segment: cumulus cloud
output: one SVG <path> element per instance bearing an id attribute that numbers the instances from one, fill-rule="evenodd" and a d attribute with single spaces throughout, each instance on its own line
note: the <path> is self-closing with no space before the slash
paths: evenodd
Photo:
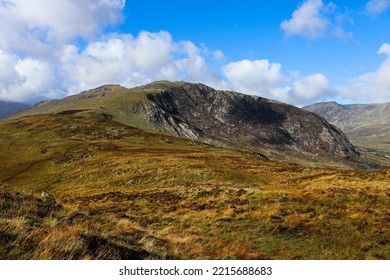
<path id="1" fill-rule="evenodd" d="M 390 8 L 390 0 L 369 0 L 365 7 L 365 11 L 368 12 L 366 13 L 373 16 L 378 15 L 384 12 Z"/>
<path id="2" fill-rule="evenodd" d="M 329 83 L 326 77 L 322 74 L 315 74 L 298 80 L 293 83 L 293 92 L 296 97 L 300 100 L 307 101 L 316 100 L 329 90 Z"/>
<path id="3" fill-rule="evenodd" d="M 183 80 L 208 83 L 213 86 L 219 86 L 225 83 L 210 67 L 208 59 L 223 61 L 224 57 L 222 50 L 209 50 L 203 45 L 198 46 L 189 41 L 175 42 L 167 31 L 153 32 L 142 31 L 136 36 L 129 34 L 106 34 L 102 32 L 107 25 L 119 23 L 122 19 L 122 10 L 125 5 L 125 0 L 70 0 L 56 1 L 36 0 L 33 4 L 24 0 L 0 1 L 0 17 L 2 21 L 0 28 L 0 98 L 9 100 L 31 102 L 41 99 L 58 98 L 107 83 L 117 83 L 130 87 L 162 79 L 171 80 Z"/>
<path id="4" fill-rule="evenodd" d="M 378 53 L 387 55 L 387 57 L 380 67 L 375 71 L 368 73 L 362 75 L 358 77 L 351 80 L 349 86 L 340 88 L 339 90 L 343 95 L 351 100 L 355 101 L 371 103 L 372 102 L 388 102 L 390 98 L 390 45 L 386 43 L 379 48 Z"/>
<path id="5" fill-rule="evenodd" d="M 321 11 L 324 7 L 322 0 L 310 0 L 305 2 L 297 9 L 293 13 L 291 19 L 283 21 L 281 24 L 281 28 L 289 35 L 300 35 L 311 38 L 315 38 L 323 35 L 328 27 L 329 23 L 327 19 L 323 16 Z"/>
<path id="6" fill-rule="evenodd" d="M 378 54 L 386 54 L 390 56 L 390 44 L 386 43 L 382 45 L 378 51 Z"/>
<path id="7" fill-rule="evenodd" d="M 56 74 L 54 68 L 49 64 L 45 62 L 29 57 L 21 59 L 14 55 L 0 50 L 0 99 L 13 101 L 26 102 L 33 101 L 37 97 L 44 99 L 53 98 L 60 94 L 64 94 L 61 91 L 61 86 L 58 84 L 59 78 Z"/>
<path id="8" fill-rule="evenodd" d="M 208 65 L 206 59 L 202 54 L 202 49 L 189 41 L 175 42 L 169 33 L 165 31 L 154 33 L 143 31 L 136 38 L 129 34 L 114 34 L 99 41 L 89 43 L 84 50 L 80 51 L 73 45 L 68 45 L 63 48 L 61 57 L 62 69 L 70 82 L 68 87 L 72 93 L 110 83 L 118 83 L 129 87 L 147 83 L 157 80 L 184 80 L 194 82 L 202 82 L 218 86 L 220 78 Z"/>
<path id="9" fill-rule="evenodd" d="M 113 24 L 121 20 L 121 11 L 125 4 L 125 0 L 68 0 L 56 1 L 36 0 L 32 3 L 24 0 L 8 0 L 0 2 L 0 17 L 2 20 L 0 27 L 0 47 L 4 50 L 16 50 L 36 55 L 46 55 L 50 52 L 52 52 L 52 48 L 76 37 L 91 38 L 100 31 L 102 26 L 109 24 Z"/>
<path id="10" fill-rule="evenodd" d="M 0 75 L 0 98 L 9 100 L 31 102 L 45 98 L 62 97 L 67 90 L 63 87 L 68 77 L 64 76 L 65 71 L 62 61 L 62 51 L 65 44 L 72 44 L 76 39 L 92 40 L 105 26 L 119 22 L 122 18 L 121 11 L 125 4 L 125 0 L 75 0 L 53 1 L 37 0 L 33 2 L 22 0 L 0 1 L 0 16 L 1 20 L 0 31 L 0 68 L 5 69 Z M 73 49 L 77 49 L 74 45 Z"/>
<path id="11" fill-rule="evenodd" d="M 208 65 L 205 58 L 202 55 L 202 50 L 193 43 L 189 41 L 183 41 L 175 44 L 176 48 L 175 51 L 179 54 L 184 55 L 184 58 L 178 59 L 175 62 L 175 64 L 180 73 L 181 79 L 192 82 L 202 82 L 207 83 L 212 86 L 215 86 L 219 84 L 219 77 Z"/>
<path id="12" fill-rule="evenodd" d="M 348 39 L 352 37 L 352 34 L 347 32 L 342 28 L 342 24 L 347 18 L 347 17 L 339 13 L 337 7 L 331 2 L 326 6 L 322 0 L 307 0 L 294 11 L 291 18 L 282 22 L 280 26 L 287 36 L 300 36 L 312 39 L 319 38 L 328 35 L 344 39 Z"/>
<path id="13" fill-rule="evenodd" d="M 0 16 L 2 20 L 0 27 L 0 99 L 13 101 L 34 102 L 44 99 L 59 98 L 108 83 L 117 83 L 129 87 L 135 86 L 158 80 L 180 80 L 205 83 L 216 88 L 234 90 L 266 97 L 300 105 L 311 103 L 335 93 L 325 76 L 320 73 L 304 77 L 282 71 L 282 65 L 265 59 L 259 60 L 244 60 L 227 63 L 223 50 L 210 50 L 202 44 L 198 45 L 190 41 L 175 41 L 167 31 L 153 32 L 142 31 L 137 35 L 112 33 L 108 34 L 101 33 L 106 24 L 113 24 L 120 21 L 125 0 L 76 0 L 52 1 L 36 0 L 32 6 L 21 0 L 0 1 Z M 319 0 L 308 0 L 294 13 L 292 19 L 285 23 L 286 32 L 314 37 L 333 28 L 328 16 L 334 7 Z M 383 96 L 388 98 L 390 63 L 389 57 L 377 71 L 360 76 L 352 81 L 350 89 L 340 89 L 344 96 L 352 96 L 352 91 L 363 96 L 372 88 Z M 390 44 L 384 44 L 377 52 L 390 56 Z M 308 27 L 309 23 L 314 21 L 314 27 Z"/>
<path id="14" fill-rule="evenodd" d="M 9 53 L 7 53 L 0 49 L 0 85 L 5 86 L 9 86 L 7 85 L 11 84 L 17 80 L 17 75 L 18 75 L 15 69 L 15 65 L 16 65 L 18 61 L 18 57 Z"/>
<path id="15" fill-rule="evenodd" d="M 242 61 L 230 63 L 224 67 L 223 71 L 228 81 L 231 85 L 233 89 L 249 93 L 257 94 L 265 96 L 269 95 L 271 89 L 275 85 L 282 80 L 281 65 L 277 63 L 271 63 L 267 60 L 242 60 Z"/>
<path id="16" fill-rule="evenodd" d="M 145 32 L 141 32 L 138 37 L 134 37 L 128 34 L 116 34 L 104 40 L 89 43 L 83 51 L 79 52 L 77 48 L 73 45 L 68 45 L 64 47 L 61 61 L 66 75 L 73 84 L 72 93 L 108 83 L 120 83 L 126 86 L 130 86 L 137 85 L 159 79 L 178 79 L 179 75 L 172 58 L 173 44 L 170 33 L 164 32 L 153 33 Z"/>
<path id="17" fill-rule="evenodd" d="M 328 96 L 336 92 L 331 88 L 327 79 L 323 74 L 316 74 L 303 77 L 298 73 L 283 74 L 281 63 L 271 63 L 267 60 L 243 60 L 229 64 L 223 69 L 227 80 L 227 86 L 232 89 L 246 93 L 254 94 L 273 99 L 298 105 L 303 105 L 312 103 L 321 99 L 324 95 Z"/>
<path id="18" fill-rule="evenodd" d="M 223 52 L 221 50 L 217 50 L 213 52 L 213 56 L 215 60 L 219 62 L 223 62 L 225 60 L 225 56 Z"/>
<path id="19" fill-rule="evenodd" d="M 275 98 L 282 101 L 299 105 L 305 105 L 320 101 L 323 97 L 328 96 L 328 97 L 336 94 L 335 90 L 330 87 L 328 79 L 322 74 L 318 73 L 306 77 L 294 76 L 290 86 L 283 87 L 279 88 L 275 88 L 271 90 L 272 93 Z"/>

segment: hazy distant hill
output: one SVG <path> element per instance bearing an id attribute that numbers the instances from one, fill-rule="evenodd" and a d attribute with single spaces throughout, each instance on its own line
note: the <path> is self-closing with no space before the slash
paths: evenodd
<path id="1" fill-rule="evenodd" d="M 342 129 L 354 144 L 362 148 L 366 148 L 370 151 L 386 157 L 390 159 L 390 103 L 376 104 L 367 104 L 341 105 L 335 102 L 328 102 L 326 103 L 319 103 L 309 106 L 303 108 L 307 110 L 321 115 L 331 123 Z"/>
<path id="2" fill-rule="evenodd" d="M 162 81 L 139 87 L 129 89 L 116 85 L 107 85 L 59 100 L 49 102 L 39 103 L 18 115 L 30 115 L 46 113 L 71 114 L 110 119 L 148 131 L 187 138 L 213 145 L 261 153 L 272 159 L 303 161 L 313 163 L 320 162 L 333 165 L 366 165 L 344 134 L 335 127 L 326 122 L 323 118 L 293 106 L 256 96 L 252 96 L 230 91 L 219 91 L 202 84 L 194 84 L 182 82 L 170 82 Z"/>
<path id="3" fill-rule="evenodd" d="M 29 106 L 29 105 L 22 103 L 10 102 L 0 101 L 0 119 L 6 118 L 8 116 Z"/>

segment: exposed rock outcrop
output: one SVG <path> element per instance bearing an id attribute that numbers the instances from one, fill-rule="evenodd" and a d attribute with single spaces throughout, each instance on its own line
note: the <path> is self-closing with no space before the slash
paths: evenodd
<path id="1" fill-rule="evenodd" d="M 367 167 L 368 163 L 363 160 L 343 132 L 318 115 L 293 106 L 257 96 L 252 96 L 230 91 L 219 91 L 203 84 L 161 81 L 130 89 L 115 85 L 107 85 L 59 100 L 38 104 L 15 116 L 55 113 L 66 114 L 70 113 L 85 116 L 93 116 L 105 119 L 109 119 L 147 131 L 187 138 L 208 144 L 253 152 L 262 154 L 271 159 L 344 166 L 361 167 Z"/>
<path id="2" fill-rule="evenodd" d="M 271 156 L 285 158 L 301 156 L 314 160 L 323 161 L 333 157 L 333 161 L 344 160 L 360 161 L 358 153 L 342 131 L 327 122 L 324 118 L 290 105 L 255 96 L 251 96 L 229 91 L 219 91 L 202 84 L 176 83 L 164 84 L 154 83 L 146 87 L 165 88 L 158 93 L 148 94 L 147 99 L 153 102 L 138 108 L 148 117 L 148 121 L 152 123 L 162 132 L 167 132 L 177 136 L 198 140 L 211 144 L 252 151 L 260 151 L 271 154 Z"/>

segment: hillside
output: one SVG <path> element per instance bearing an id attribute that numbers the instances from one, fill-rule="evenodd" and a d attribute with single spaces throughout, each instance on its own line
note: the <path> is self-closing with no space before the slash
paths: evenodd
<path id="1" fill-rule="evenodd" d="M 117 85 L 107 85 L 59 100 L 37 104 L 14 117 L 39 114 L 73 114 L 114 120 L 123 124 L 130 125 L 146 131 L 181 137 L 217 146 L 260 153 L 271 159 L 332 166 L 368 168 L 370 164 L 362 158 L 342 132 L 317 115 L 313 114 L 290 105 L 255 96 L 251 96 L 229 91 L 218 91 L 202 84 L 193 84 L 181 82 L 156 82 L 151 84 L 131 89 L 127 89 Z"/>
<path id="2" fill-rule="evenodd" d="M 338 104 L 335 102 L 329 102 L 327 103 L 319 103 L 309 106 L 303 108 L 307 110 L 321 115 L 331 123 L 342 129 L 354 145 L 358 146 L 360 150 L 368 152 L 376 156 L 385 159 L 390 163 L 390 103 L 376 104 L 365 104 L 343 105 Z"/>
<path id="3" fill-rule="evenodd" d="M 0 101 L 0 119 L 3 119 L 14 113 L 26 108 L 28 105 L 23 103 L 11 102 Z"/>
<path id="4" fill-rule="evenodd" d="M 87 117 L 69 113 L 29 116 L 0 122 L 0 240 L 0 259 L 390 259 L 390 209 L 390 170 L 365 171 L 316 168 L 284 162 L 270 161 L 258 154 L 214 147 L 189 140 L 146 132 L 105 118 Z"/>

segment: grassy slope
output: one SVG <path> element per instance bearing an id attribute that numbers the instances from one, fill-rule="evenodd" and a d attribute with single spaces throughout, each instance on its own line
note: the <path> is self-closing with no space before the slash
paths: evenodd
<path id="1" fill-rule="evenodd" d="M 160 87 L 146 88 L 141 87 L 129 89 L 116 85 L 107 85 L 75 95 L 59 100 L 55 100 L 51 102 L 39 105 L 36 105 L 15 115 L 15 117 L 44 114 L 53 114 L 69 110 L 82 110 L 100 113 L 104 112 L 112 115 L 114 120 L 121 123 L 138 127 L 145 130 L 152 130 L 143 119 L 139 118 L 134 114 L 129 113 L 138 102 L 148 103 L 149 102 L 145 95 L 152 93 L 157 93 L 161 91 Z"/>
<path id="2" fill-rule="evenodd" d="M 76 259 L 165 258 L 200 259 L 390 259 L 390 170 L 372 171 L 352 171 L 313 168 L 294 164 L 266 161 L 251 154 L 215 148 L 181 139 L 148 133 L 110 121 L 96 120 L 73 116 L 46 115 L 21 118 L 0 123 L 0 240 L 0 259 Z M 56 202 L 41 200 L 41 191 L 49 191 L 54 195 Z"/>
<path id="3" fill-rule="evenodd" d="M 350 139 L 352 143 L 356 146 L 359 151 L 363 152 L 367 155 L 372 157 L 373 160 L 385 166 L 390 166 L 390 135 L 385 136 L 379 136 L 368 138 L 354 137 Z"/>

